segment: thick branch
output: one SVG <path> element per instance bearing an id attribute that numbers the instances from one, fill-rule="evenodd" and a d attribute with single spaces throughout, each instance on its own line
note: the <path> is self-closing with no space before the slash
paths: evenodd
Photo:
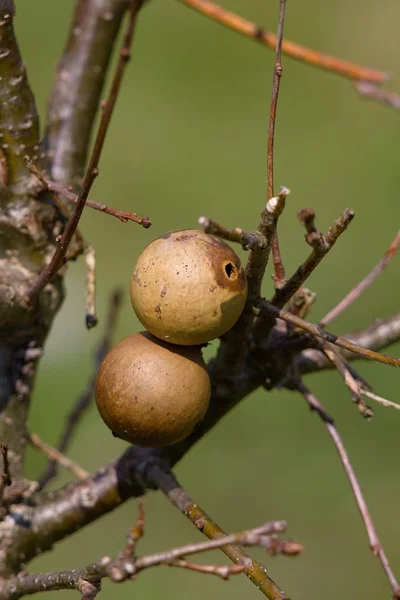
<path id="1" fill-rule="evenodd" d="M 52 163 L 52 178 L 65 184 L 78 185 L 83 174 L 91 132 L 112 51 L 124 14 L 128 7 L 129 0 L 78 0 L 66 47 L 59 65 L 49 105 L 46 137 Z"/>
<path id="2" fill-rule="evenodd" d="M 13 26 L 13 18 L 15 14 L 14 3 L 10 0 L 3 0 L 0 4 L 0 94 L 1 98 L 0 109 L 0 143 L 1 153 L 5 158 L 7 165 L 2 164 L 0 178 L 3 184 L 8 184 L 9 188 L 15 192 L 25 192 L 32 177 L 23 162 L 26 155 L 39 164 L 43 164 L 45 155 L 40 144 L 39 133 L 39 122 L 33 96 L 27 80 L 26 72 L 14 33 Z"/>

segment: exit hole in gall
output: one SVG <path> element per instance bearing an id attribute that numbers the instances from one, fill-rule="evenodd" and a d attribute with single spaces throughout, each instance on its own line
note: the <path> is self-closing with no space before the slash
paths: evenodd
<path id="1" fill-rule="evenodd" d="M 236 273 L 234 265 L 231 263 L 227 263 L 225 266 L 225 270 L 227 277 L 231 279 L 235 279 L 236 277 Z"/>

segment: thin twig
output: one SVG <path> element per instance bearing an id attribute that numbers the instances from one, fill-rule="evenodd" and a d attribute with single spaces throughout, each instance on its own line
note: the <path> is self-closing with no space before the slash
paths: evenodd
<path id="1" fill-rule="evenodd" d="M 263 249 L 265 246 L 265 239 L 258 231 L 250 232 L 245 232 L 242 228 L 227 229 L 216 222 L 204 216 L 198 218 L 198 222 L 203 228 L 206 233 L 213 235 L 225 240 L 238 243 L 246 250 Z"/>
<path id="2" fill-rule="evenodd" d="M 347 476 L 359 510 L 365 526 L 369 542 L 370 547 L 374 555 L 378 557 L 389 581 L 393 594 L 394 598 L 400 598 L 400 588 L 392 571 L 388 561 L 387 557 L 379 539 L 369 510 L 359 483 L 342 440 L 336 428 L 331 419 L 327 420 L 324 417 L 325 410 L 319 401 L 303 383 L 299 382 L 298 389 L 312 408 L 322 407 L 323 411 L 317 409 L 318 414 L 321 416 L 332 439 L 339 455 Z"/>
<path id="3" fill-rule="evenodd" d="M 400 339 L 400 312 L 386 319 L 378 319 L 367 328 L 357 332 L 348 333 L 344 337 L 359 346 L 375 350 L 379 350 L 398 342 Z M 302 374 L 314 372 L 324 369 L 331 368 L 332 364 L 320 350 L 312 348 L 301 351 L 296 360 L 296 367 Z M 346 360 L 350 361 L 359 357 L 350 351 L 343 351 L 343 355 Z"/>
<path id="4" fill-rule="evenodd" d="M 87 329 L 91 329 L 97 325 L 98 321 L 96 313 L 96 259 L 94 247 L 88 246 L 85 250 L 86 277 L 85 286 L 85 322 Z"/>
<path id="5" fill-rule="evenodd" d="M 27 167 L 37 178 L 43 185 L 45 189 L 62 196 L 75 204 L 77 203 L 79 196 L 72 191 L 72 189 L 60 183 L 53 181 L 46 176 L 46 174 L 39 170 L 30 160 L 26 160 Z M 122 211 L 108 207 L 106 204 L 97 202 L 87 199 L 86 202 L 86 206 L 117 218 L 124 223 L 132 221 L 140 225 L 145 228 L 149 228 L 152 224 L 151 220 L 146 216 L 142 217 L 138 217 L 136 213 Z"/>
<path id="6" fill-rule="evenodd" d="M 268 549 L 270 545 L 270 536 L 283 530 L 286 525 L 282 522 L 270 522 L 256 528 L 225 536 L 209 541 L 190 544 L 134 559 L 119 555 L 113 560 L 107 557 L 84 568 L 63 571 L 34 574 L 23 572 L 3 582 L 0 588 L 0 600 L 17 600 L 26 594 L 64 589 L 78 589 L 85 598 L 93 598 L 98 590 L 101 579 L 108 577 L 115 582 L 121 582 L 131 578 L 142 570 L 160 565 L 173 566 L 186 566 L 175 562 L 189 555 L 205 552 L 234 544 L 249 547 L 260 546 Z M 230 574 L 238 573 L 243 569 L 229 567 Z M 286 598 L 286 596 L 276 595 L 274 599 Z M 217 574 L 218 566 L 214 566 L 213 572 Z M 95 587 L 89 588 L 88 583 Z"/>
<path id="7" fill-rule="evenodd" d="M 397 252 L 400 244 L 400 230 L 399 230 L 382 258 L 375 266 L 366 277 L 357 284 L 342 300 L 323 317 L 319 323 L 321 327 L 324 327 L 350 306 L 353 302 L 359 298 L 364 292 L 380 275 Z"/>
<path id="8" fill-rule="evenodd" d="M 312 247 L 312 251 L 305 261 L 301 264 L 295 272 L 284 285 L 277 289 L 271 301 L 272 304 L 281 308 L 290 300 L 306 281 L 334 245 L 339 237 L 344 233 L 354 217 L 354 212 L 350 209 L 346 209 L 339 218 L 335 220 L 325 235 L 317 231 L 314 223 L 315 215 L 312 209 L 302 209 L 298 214 L 299 219 L 306 229 L 306 234 L 305 238 L 308 244 Z M 275 323 L 273 316 L 266 314 L 262 314 L 255 324 L 252 333 L 255 338 L 266 338 L 269 334 Z"/>
<path id="9" fill-rule="evenodd" d="M 78 479 L 84 480 L 89 476 L 89 472 L 85 470 L 58 450 L 45 442 L 35 433 L 31 433 L 29 436 L 29 440 L 33 446 L 40 450 L 50 461 L 68 470 Z"/>
<path id="10" fill-rule="evenodd" d="M 370 82 L 364 81 L 359 81 L 356 85 L 356 89 L 361 96 L 381 102 L 394 109 L 400 112 L 400 95 L 394 92 L 379 89 L 377 85 Z"/>
<path id="11" fill-rule="evenodd" d="M 328 71 L 351 79 L 378 83 L 382 83 L 388 78 L 387 74 L 376 70 L 363 67 L 357 64 L 315 51 L 302 46 L 288 40 L 283 40 L 282 48 L 282 52 L 288 56 L 312 66 L 323 69 Z M 184 4 L 215 21 L 272 49 L 275 49 L 276 43 L 276 35 L 237 15 L 224 9 L 218 5 L 207 0 L 179 0 Z"/>
<path id="12" fill-rule="evenodd" d="M 340 355 L 337 349 L 333 347 L 327 342 L 322 342 L 321 345 L 325 354 L 336 368 L 342 377 L 345 384 L 347 386 L 351 393 L 353 401 L 357 406 L 362 416 L 368 420 L 372 419 L 374 415 L 373 410 L 364 401 L 361 394 L 362 383 L 355 378 L 350 367 Z"/>
<path id="13" fill-rule="evenodd" d="M 212 574 L 218 576 L 224 580 L 228 580 L 230 576 L 235 575 L 242 573 L 244 569 L 244 565 L 209 565 L 190 562 L 186 560 L 182 559 L 176 559 L 170 563 L 167 563 L 168 566 L 174 567 L 178 567 L 201 573 L 206 574 Z"/>
<path id="14" fill-rule="evenodd" d="M 80 193 L 72 217 L 68 223 L 55 252 L 50 262 L 27 292 L 29 302 L 49 282 L 57 272 L 62 264 L 70 242 L 78 224 L 91 188 L 98 173 L 98 165 L 106 136 L 116 102 L 125 69 L 130 57 L 130 51 L 137 11 L 137 0 L 132 0 L 130 5 L 128 21 L 118 62 L 108 97 L 103 106 L 103 110 L 97 134 Z"/>
<path id="15" fill-rule="evenodd" d="M 117 289 L 111 294 L 108 312 L 103 336 L 95 354 L 93 373 L 84 392 L 80 395 L 71 411 L 68 415 L 57 447 L 59 452 L 65 454 L 76 430 L 83 416 L 90 405 L 93 395 L 98 368 L 108 351 L 111 345 L 116 326 L 117 318 L 122 300 L 122 292 Z M 43 473 L 38 479 L 40 490 L 49 483 L 57 474 L 57 463 L 51 460 Z"/>
<path id="16" fill-rule="evenodd" d="M 302 319 L 284 310 L 274 306 L 269 302 L 262 299 L 254 309 L 254 314 L 259 315 L 264 311 L 293 325 L 301 328 L 308 332 L 314 336 L 323 340 L 329 342 L 365 358 L 391 366 L 400 367 L 400 359 L 388 356 L 375 351 L 358 346 L 350 341 L 346 339 L 327 332 L 318 326 Z"/>
<path id="17" fill-rule="evenodd" d="M 157 486 L 168 498 L 195 526 L 199 530 L 206 536 L 215 541 L 226 535 L 224 531 L 192 500 L 185 490 L 178 482 L 171 471 L 158 466 L 155 466 L 148 471 L 148 483 Z M 236 545 L 222 545 L 220 549 L 236 564 L 242 564 L 244 567 L 243 572 L 257 587 L 261 592 L 271 600 L 288 600 L 286 595 L 275 583 L 268 574 L 264 566 L 251 557 Z M 284 529 L 284 522 L 276 522 L 275 527 L 281 531 Z"/>
<path id="18" fill-rule="evenodd" d="M 388 400 L 382 397 L 377 395 L 369 390 L 365 389 L 366 388 L 361 388 L 361 393 L 367 397 L 375 401 L 381 405 L 385 407 L 396 408 L 394 409 L 400 410 L 400 405 L 394 402 Z"/>
<path id="19" fill-rule="evenodd" d="M 319 233 L 315 230 L 313 236 L 309 230 L 310 222 L 304 219 L 304 211 L 299 212 L 299 218 L 305 226 L 307 231 L 306 239 L 313 248 L 311 253 L 302 265 L 300 265 L 296 271 L 281 289 L 277 290 L 271 302 L 276 306 L 282 308 L 293 296 L 296 291 L 302 286 L 324 257 L 332 248 L 340 236 L 344 233 L 354 217 L 354 212 L 350 209 L 346 209 L 340 217 L 335 220 L 325 235 Z M 308 210 L 307 213 L 310 217 L 312 211 Z"/>

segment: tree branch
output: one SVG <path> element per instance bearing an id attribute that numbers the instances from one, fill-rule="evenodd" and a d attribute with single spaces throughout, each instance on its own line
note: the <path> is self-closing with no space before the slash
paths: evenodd
<path id="1" fill-rule="evenodd" d="M 312 324 L 284 310 L 277 308 L 267 301 L 261 300 L 258 306 L 254 310 L 255 314 L 259 315 L 262 310 L 289 323 L 301 328 L 317 337 L 361 356 L 387 365 L 400 367 L 400 359 L 392 357 L 358 346 L 349 340 L 325 331 L 317 325 Z"/>
<path id="2" fill-rule="evenodd" d="M 283 40 L 282 47 L 282 52 L 290 57 L 307 64 L 347 78 L 379 84 L 385 82 L 388 78 L 387 74 L 376 70 L 363 67 L 357 64 L 315 51 L 288 40 Z M 213 2 L 206 0 L 180 0 L 180 2 L 215 21 L 270 48 L 275 50 L 277 36 L 273 33 L 265 30 L 240 16 L 226 10 Z"/>
<path id="3" fill-rule="evenodd" d="M 117 210 L 107 206 L 106 204 L 97 202 L 87 199 L 86 202 L 86 206 L 117 218 L 123 223 L 130 221 L 135 222 L 147 229 L 152 225 L 151 221 L 148 216 L 138 217 L 136 213 Z M 64 197 L 75 205 L 80 197 L 72 191 L 71 188 L 51 180 L 30 161 L 28 159 L 27 164 L 28 168 L 43 185 L 45 189 L 60 195 Z"/>
<path id="4" fill-rule="evenodd" d="M 393 109 L 399 111 L 400 109 L 400 95 L 394 92 L 379 89 L 375 84 L 365 81 L 359 81 L 356 86 L 357 92 L 362 96 L 383 103 Z"/>
<path id="5" fill-rule="evenodd" d="M 62 264 L 71 240 L 77 227 L 94 180 L 98 174 L 98 166 L 105 139 L 119 92 L 126 66 L 130 58 L 130 51 L 137 14 L 141 5 L 139 0 L 131 0 L 130 5 L 129 16 L 117 66 L 114 75 L 108 97 L 103 107 L 102 115 L 93 148 L 80 193 L 73 213 L 62 235 L 52 259 L 28 291 L 28 300 L 31 301 L 37 294 L 55 275 Z"/>
<path id="6" fill-rule="evenodd" d="M 298 390 L 305 398 L 309 404 L 319 415 L 322 419 L 333 441 L 347 476 L 367 533 L 370 547 L 374 555 L 377 556 L 381 563 L 391 587 L 394 598 L 400 598 L 400 587 L 390 567 L 387 557 L 378 537 L 369 509 L 367 505 L 361 488 L 342 440 L 331 418 L 325 418 L 326 411 L 317 398 L 300 381 L 298 385 Z"/>
<path id="7" fill-rule="evenodd" d="M 52 164 L 52 179 L 65 184 L 79 185 L 84 169 L 91 131 L 99 104 L 101 93 L 115 41 L 117 37 L 123 17 L 128 7 L 129 0 L 78 0 L 65 49 L 59 65 L 48 109 L 47 130 L 46 139 Z"/>

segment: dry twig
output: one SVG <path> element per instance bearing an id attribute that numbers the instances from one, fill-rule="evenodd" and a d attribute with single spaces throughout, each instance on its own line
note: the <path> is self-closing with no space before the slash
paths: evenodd
<path id="1" fill-rule="evenodd" d="M 43 455 L 47 457 L 50 461 L 68 470 L 78 479 L 82 480 L 89 476 L 89 472 L 85 470 L 58 450 L 45 442 L 35 433 L 31 433 L 29 436 L 29 440 L 34 447 L 41 451 Z"/>
<path id="2" fill-rule="evenodd" d="M 282 47 L 282 52 L 288 56 L 307 64 L 350 79 L 374 83 L 383 83 L 388 78 L 387 74 L 380 71 L 363 67 L 357 64 L 315 51 L 288 40 L 283 40 Z M 206 0 L 179 0 L 184 4 L 215 21 L 272 49 L 276 48 L 276 35 L 237 15 L 226 10 L 213 2 Z"/>
<path id="3" fill-rule="evenodd" d="M 365 358 L 391 366 L 400 367 L 400 359 L 388 356 L 378 352 L 358 346 L 349 340 L 325 331 L 317 325 L 308 322 L 288 312 L 273 305 L 269 302 L 262 299 L 254 309 L 255 315 L 260 315 L 263 311 L 283 320 L 308 332 L 314 336 Z"/>
<path id="4" fill-rule="evenodd" d="M 371 82 L 365 81 L 360 81 L 356 84 L 356 88 L 359 94 L 364 97 L 381 102 L 394 109 L 400 111 L 400 95 L 396 93 L 380 89 L 377 85 Z"/>
<path id="5" fill-rule="evenodd" d="M 298 382 L 298 391 L 304 396 L 310 407 L 318 413 L 324 422 L 327 429 L 333 441 L 339 455 L 347 476 L 359 510 L 367 532 L 370 547 L 374 555 L 378 557 L 381 563 L 391 587 L 394 598 L 400 598 L 400 589 L 379 539 L 369 510 L 359 483 L 342 440 L 331 418 L 324 418 L 327 414 L 325 409 L 319 401 L 302 382 Z"/>
<path id="6" fill-rule="evenodd" d="M 381 260 L 375 266 L 366 277 L 357 284 L 342 300 L 323 317 L 319 323 L 321 327 L 324 327 L 350 306 L 353 302 L 359 298 L 362 294 L 380 275 L 397 252 L 400 244 L 400 230 L 399 230 L 392 241 Z"/>
<path id="7" fill-rule="evenodd" d="M 149 470 L 148 477 L 149 483 L 163 491 L 172 503 L 206 536 L 213 540 L 223 539 L 226 534 L 190 497 L 185 490 L 178 482 L 170 470 L 157 465 Z M 243 572 L 257 587 L 261 592 L 271 600 L 288 600 L 286 595 L 269 576 L 264 566 L 251 557 L 236 545 L 220 545 L 223 552 L 236 564 L 243 565 Z M 286 528 L 284 522 L 277 521 L 274 526 L 276 531 L 282 531 Z"/>
<path id="8" fill-rule="evenodd" d="M 377 395 L 370 390 L 363 388 L 360 389 L 361 393 L 367 397 L 375 401 L 381 405 L 385 407 L 396 408 L 394 409 L 400 410 L 400 405 L 394 402 L 388 400 L 382 397 Z"/>
<path id="9" fill-rule="evenodd" d="M 44 188 L 54 193 L 55 196 L 59 195 L 76 204 L 79 198 L 79 196 L 73 192 L 71 188 L 48 178 L 46 174 L 38 169 L 30 160 L 26 160 L 27 167 L 37 178 L 42 183 Z M 135 222 L 145 228 L 149 228 L 152 224 L 148 216 L 138 217 L 136 213 L 117 210 L 110 207 L 103 203 L 96 202 L 88 199 L 86 201 L 86 206 L 117 218 L 122 222 L 125 223 L 129 221 Z"/>
<path id="10" fill-rule="evenodd" d="M 108 97 L 103 106 L 103 110 L 97 134 L 80 193 L 72 217 L 68 223 L 51 260 L 28 291 L 28 298 L 30 302 L 37 294 L 56 274 L 62 264 L 70 242 L 78 224 L 91 188 L 98 173 L 98 166 L 105 139 L 119 92 L 125 68 L 130 58 L 130 50 L 138 8 L 136 0 L 131 0 L 128 21 L 118 62 Z"/>

